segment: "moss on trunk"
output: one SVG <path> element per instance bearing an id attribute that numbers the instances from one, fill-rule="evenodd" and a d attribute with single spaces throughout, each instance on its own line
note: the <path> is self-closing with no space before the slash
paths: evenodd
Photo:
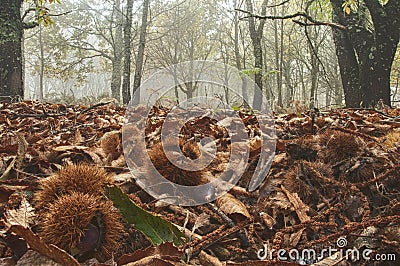
<path id="1" fill-rule="evenodd" d="M 0 87 L 0 96 L 23 97 L 22 65 L 22 47 L 21 49 L 23 29 L 20 12 L 22 1 L 20 0 L 4 0 L 0 8 Z M 7 100 L 12 99 L 7 97 L 1 100 Z"/>

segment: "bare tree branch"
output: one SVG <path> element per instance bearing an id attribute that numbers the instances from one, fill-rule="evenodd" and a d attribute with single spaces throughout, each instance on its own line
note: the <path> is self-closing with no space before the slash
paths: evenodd
<path id="1" fill-rule="evenodd" d="M 312 23 L 302 22 L 295 20 L 293 20 L 294 22 L 303 26 L 310 26 L 321 25 L 328 26 L 342 30 L 347 30 L 347 28 L 343 25 L 331 22 L 324 22 L 318 21 L 311 17 L 311 16 L 304 12 L 298 12 L 293 14 L 282 16 L 268 16 L 253 14 L 253 13 L 246 10 L 239 9 L 235 9 L 235 11 L 239 11 L 249 15 L 241 18 L 242 19 L 249 18 L 251 17 L 266 20 L 264 19 L 269 19 L 273 20 L 278 19 L 282 20 L 286 19 L 290 19 L 300 17 L 302 17 Z"/>
<path id="2" fill-rule="evenodd" d="M 289 2 L 291 0 L 286 0 L 280 3 L 266 6 L 268 8 L 278 7 L 285 4 Z"/>

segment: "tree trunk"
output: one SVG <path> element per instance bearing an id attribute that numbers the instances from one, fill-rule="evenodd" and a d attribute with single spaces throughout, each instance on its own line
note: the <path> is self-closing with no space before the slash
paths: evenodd
<path id="1" fill-rule="evenodd" d="M 253 109 L 260 110 L 262 105 L 263 77 L 263 60 L 262 47 L 261 42 L 263 34 L 263 28 L 265 23 L 265 19 L 260 21 L 258 27 L 256 27 L 255 18 L 253 17 L 248 17 L 250 37 L 251 37 L 253 48 L 254 61 L 255 75 L 254 80 L 259 89 L 255 89 L 254 92 L 253 105 Z M 246 0 L 246 5 L 249 12 L 253 14 L 253 7 L 252 0 Z M 266 5 L 267 1 L 265 0 L 263 3 L 262 11 L 261 15 L 265 15 L 266 11 Z"/>
<path id="2" fill-rule="evenodd" d="M 285 64 L 283 64 L 283 68 L 282 70 L 284 75 L 286 87 L 286 102 L 289 104 L 293 101 L 294 97 L 294 88 L 292 84 L 291 75 L 291 62 L 290 60 Z"/>
<path id="3" fill-rule="evenodd" d="M 238 12 L 235 12 L 234 21 L 234 47 L 235 59 L 236 67 L 239 71 L 242 70 L 242 66 L 240 53 L 239 44 L 239 21 Z M 247 89 L 247 81 L 245 76 L 242 76 L 241 81 L 242 79 L 242 84 L 241 91 L 243 99 L 243 103 L 245 107 L 249 107 Z M 235 0 L 234 2 L 234 6 L 236 9 L 237 5 L 237 0 Z"/>
<path id="4" fill-rule="evenodd" d="M 144 58 L 144 54 L 146 42 L 147 27 L 148 21 L 148 16 L 149 6 L 150 0 L 143 0 L 143 9 L 141 25 L 139 40 L 138 55 L 137 53 L 136 61 L 136 65 L 134 77 L 133 94 L 135 95 L 134 102 L 136 104 L 140 102 L 140 91 L 141 90 L 137 91 L 141 84 L 142 73 Z"/>
<path id="5" fill-rule="evenodd" d="M 338 62 L 340 70 L 340 74 L 342 79 L 342 84 L 345 96 L 345 103 L 347 107 L 359 107 L 361 103 L 361 96 L 358 63 L 352 46 L 348 37 L 346 33 L 340 30 L 334 29 L 333 32 L 333 37 L 336 48 L 336 54 L 338 58 Z"/>
<path id="6" fill-rule="evenodd" d="M 278 97 L 277 104 L 279 107 L 283 107 L 282 90 L 282 85 L 281 72 L 279 60 L 280 60 L 279 53 L 278 26 L 277 20 L 274 20 L 274 47 L 275 61 L 276 79 L 277 93 Z M 273 10 L 274 17 L 275 16 L 277 16 L 277 7 L 275 6 Z"/>
<path id="7" fill-rule="evenodd" d="M 361 85 L 362 92 L 364 92 L 363 99 L 367 104 L 372 106 L 381 100 L 388 105 L 391 105 L 390 96 L 390 74 L 392 65 L 399 41 L 400 35 L 400 0 L 392 0 L 383 6 L 376 0 L 364 0 L 365 4 L 369 11 L 374 25 L 374 44 L 369 53 L 367 61 L 369 66 L 365 81 Z"/>
<path id="8" fill-rule="evenodd" d="M 22 43 L 23 27 L 20 15 L 20 11 L 22 2 L 21 0 L 4 0 L 0 6 L 0 82 L 0 96 L 11 96 L 0 99 L 1 100 L 12 100 L 14 97 L 22 99 L 24 95 L 22 75 Z"/>
<path id="9" fill-rule="evenodd" d="M 40 65 L 39 82 L 38 100 L 43 102 L 44 94 L 44 68 L 45 64 L 44 59 L 44 45 L 43 41 L 42 30 L 43 30 L 42 25 L 39 25 L 39 42 L 40 56 L 39 61 L 40 59 Z"/>
<path id="10" fill-rule="evenodd" d="M 365 4 L 360 1 L 358 12 L 346 15 L 343 12 L 340 0 L 331 0 L 333 11 L 333 21 L 341 24 L 347 26 L 347 31 L 334 30 L 334 37 L 345 96 L 346 107 L 358 107 L 361 105 L 367 107 L 374 106 L 380 99 L 386 104 L 391 106 L 390 97 L 390 73 L 400 34 L 400 1 L 390 1 L 385 5 L 382 6 L 377 0 L 364 0 Z"/>
<path id="11" fill-rule="evenodd" d="M 310 76 L 311 74 L 311 88 L 309 102 L 309 106 L 310 108 L 314 108 L 315 107 L 317 91 L 318 80 L 319 64 L 317 57 L 317 56 L 314 54 L 318 52 L 316 50 L 315 53 L 314 53 L 312 45 L 309 43 L 308 47 L 309 47 L 311 59 L 311 71 Z"/>
<path id="12" fill-rule="evenodd" d="M 121 97 L 121 68 L 123 53 L 123 45 L 122 30 L 123 18 L 121 8 L 121 4 L 120 0 L 116 0 L 115 3 L 113 13 L 114 11 L 114 17 L 116 25 L 114 41 L 113 46 L 113 52 L 114 54 L 112 62 L 112 70 L 111 85 L 111 89 L 112 97 L 120 101 Z"/>
<path id="13" fill-rule="evenodd" d="M 133 0 L 127 0 L 126 9 L 126 14 L 124 24 L 124 61 L 123 76 L 122 91 L 123 103 L 128 104 L 131 98 L 130 85 L 131 67 L 131 42 L 132 14 Z"/>

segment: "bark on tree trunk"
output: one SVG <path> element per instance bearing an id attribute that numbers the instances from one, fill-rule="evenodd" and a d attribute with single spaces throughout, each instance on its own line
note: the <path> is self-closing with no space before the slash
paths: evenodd
<path id="1" fill-rule="evenodd" d="M 282 108 L 283 106 L 282 85 L 281 72 L 280 65 L 279 46 L 278 41 L 279 43 L 278 36 L 278 25 L 277 20 L 274 20 L 274 45 L 275 61 L 276 79 L 277 93 L 278 97 L 277 101 L 277 105 Z M 274 17 L 275 16 L 277 16 L 277 7 L 275 6 L 273 10 Z"/>
<path id="2" fill-rule="evenodd" d="M 294 99 L 294 88 L 292 84 L 291 77 L 291 63 L 290 61 L 285 64 L 283 64 L 284 68 L 283 66 L 284 69 L 282 70 L 285 78 L 286 90 L 286 101 L 289 105 Z"/>
<path id="3" fill-rule="evenodd" d="M 140 33 L 139 40 L 139 44 L 138 53 L 136 59 L 136 65 L 134 77 L 133 94 L 135 95 L 134 102 L 137 105 L 140 101 L 140 91 L 136 92 L 140 86 L 141 85 L 142 71 L 144 59 L 144 54 L 146 42 L 147 27 L 148 21 L 148 16 L 149 6 L 150 0 L 144 0 L 143 3 L 143 9 Z"/>
<path id="4" fill-rule="evenodd" d="M 22 99 L 24 95 L 22 73 L 22 41 L 23 27 L 20 15 L 20 10 L 22 2 L 21 0 L 5 0 L 0 6 L 0 82 L 0 96 L 11 96 L 9 97 L 3 97 L 0 100 L 12 100 L 14 97 Z"/>
<path id="5" fill-rule="evenodd" d="M 124 26 L 124 62 L 123 75 L 122 92 L 123 102 L 124 104 L 128 104 L 131 98 L 130 86 L 131 66 L 130 68 L 131 62 L 131 38 L 132 18 L 132 14 L 133 0 L 127 0 L 126 11 L 125 21 Z"/>
<path id="6" fill-rule="evenodd" d="M 39 83 L 38 99 L 39 101 L 43 101 L 44 97 L 44 69 L 45 65 L 44 58 L 44 46 L 42 32 L 42 25 L 40 25 L 39 28 L 39 40 L 40 58 L 39 56 L 40 64 Z"/>
<path id="7" fill-rule="evenodd" d="M 352 46 L 348 38 L 346 33 L 336 29 L 333 29 L 333 38 L 335 43 L 336 49 L 336 54 L 338 58 L 338 62 L 341 76 L 342 80 L 342 84 L 345 96 L 345 103 L 347 107 L 359 107 L 361 103 L 361 96 L 358 63 Z"/>
<path id="8" fill-rule="evenodd" d="M 253 108 L 260 111 L 262 104 L 263 78 L 263 62 L 262 47 L 261 42 L 263 34 L 263 28 L 265 23 L 265 19 L 260 21 L 258 27 L 256 27 L 255 18 L 250 16 L 248 19 L 250 36 L 252 41 L 254 58 L 254 67 L 256 71 L 254 79 L 255 83 L 259 89 L 254 90 Z M 246 5 L 249 12 L 253 14 L 253 5 L 251 0 L 246 0 Z M 266 5 L 267 1 L 264 1 L 263 4 L 262 11 L 261 15 L 265 15 L 266 11 Z"/>
<path id="9" fill-rule="evenodd" d="M 116 0 L 114 8 L 114 17 L 116 25 L 114 43 L 113 47 L 114 51 L 114 54 L 112 62 L 112 70 L 111 85 L 111 89 L 112 97 L 120 101 L 121 97 L 121 68 L 123 53 L 123 47 L 122 28 L 123 18 L 121 8 L 120 6 L 121 4 L 120 0 Z"/>
<path id="10" fill-rule="evenodd" d="M 239 21 L 238 12 L 235 12 L 234 21 L 234 49 L 236 66 L 239 71 L 241 71 L 242 70 L 242 66 L 240 53 L 239 44 Z M 243 99 L 243 103 L 245 107 L 249 107 L 247 89 L 247 82 L 245 76 L 242 76 L 241 81 L 242 79 L 242 86 L 241 91 Z M 235 8 L 237 5 L 237 1 L 235 0 L 234 3 Z"/>
<path id="11" fill-rule="evenodd" d="M 400 0 L 390 1 L 385 5 L 383 7 L 378 1 L 364 0 L 365 4 L 369 11 L 374 25 L 374 44 L 369 53 L 368 58 L 370 63 L 368 77 L 365 84 L 361 83 L 361 90 L 366 93 L 363 98 L 366 103 L 372 105 L 376 104 L 381 98 L 385 104 L 390 105 L 390 74 L 392 65 L 399 41 L 400 37 Z"/>
<path id="12" fill-rule="evenodd" d="M 359 5 L 359 12 L 346 15 L 343 12 L 340 0 L 331 0 L 333 11 L 333 21 L 341 24 L 347 26 L 347 31 L 333 30 L 336 48 L 345 96 L 346 107 L 358 107 L 361 105 L 367 107 L 373 106 L 380 100 L 390 106 L 390 71 L 399 40 L 400 32 L 400 1 L 390 1 L 385 5 L 381 5 L 377 0 L 366 0 Z"/>
<path id="13" fill-rule="evenodd" d="M 310 108 L 314 108 L 316 105 L 315 106 L 316 101 L 315 97 L 317 94 L 317 84 L 318 80 L 319 64 L 317 59 L 313 52 L 311 52 L 311 86 L 309 102 L 309 106 Z"/>

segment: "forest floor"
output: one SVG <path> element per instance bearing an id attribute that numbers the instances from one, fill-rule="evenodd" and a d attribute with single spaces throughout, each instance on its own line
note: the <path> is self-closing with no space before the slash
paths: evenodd
<path id="1" fill-rule="evenodd" d="M 123 155 L 121 129 L 124 124 L 125 108 L 105 103 L 89 106 L 69 106 L 26 101 L 17 103 L 0 103 L 0 265 L 58 265 L 54 261 L 66 265 L 95 265 L 303 265 L 400 265 L 400 109 L 384 108 L 380 110 L 364 109 L 296 110 L 292 113 L 275 115 L 276 149 L 270 170 L 261 186 L 251 193 L 246 190 L 260 154 L 259 126 L 254 115 L 244 111 L 239 112 L 249 134 L 250 155 L 246 171 L 235 187 L 214 202 L 196 206 L 186 207 L 164 204 L 152 197 L 139 187 L 130 173 Z M 176 247 L 167 243 L 154 247 L 141 231 L 121 219 L 122 229 L 119 233 L 119 248 L 101 262 L 89 256 L 82 257 L 77 250 L 62 251 L 63 242 L 50 243 L 42 232 L 52 230 L 46 222 L 51 208 L 38 201 L 45 179 L 55 175 L 64 165 L 86 163 L 106 171 L 121 189 L 137 206 L 178 226 L 186 235 L 185 243 Z M 196 174 L 193 178 L 209 173 L 216 177 L 225 170 L 230 144 L 222 126 L 208 117 L 200 117 L 185 125 L 180 136 L 185 139 L 182 149 L 196 154 L 198 150 L 192 140 L 208 136 L 214 137 L 218 143 L 216 158 L 204 171 Z M 151 127 L 146 131 L 148 147 L 157 170 L 168 168 L 169 178 L 177 181 L 176 175 L 182 174 L 178 181 L 185 185 L 196 183 L 170 165 L 162 165 L 165 160 L 158 144 L 160 129 L 168 112 L 165 107 L 153 108 L 147 121 Z M 107 241 L 110 225 L 107 221 L 94 223 L 92 214 L 89 220 L 100 231 L 95 252 Z M 60 201 L 63 189 L 59 187 L 43 201 Z M 64 230 L 73 230 L 63 223 L 65 217 L 60 216 L 53 222 Z M 352 258 L 350 250 L 359 252 L 359 257 Z M 312 250 L 317 256 L 300 256 Z M 65 210 L 73 211 L 72 205 L 66 205 Z M 83 239 L 68 239 L 75 244 Z M 88 184 L 77 184 L 77 190 Z M 337 257 L 328 257 L 328 250 Z M 91 229 L 86 225 L 82 231 Z M 98 219 L 107 219 L 107 214 Z M 67 253 L 74 253 L 74 258 Z"/>

